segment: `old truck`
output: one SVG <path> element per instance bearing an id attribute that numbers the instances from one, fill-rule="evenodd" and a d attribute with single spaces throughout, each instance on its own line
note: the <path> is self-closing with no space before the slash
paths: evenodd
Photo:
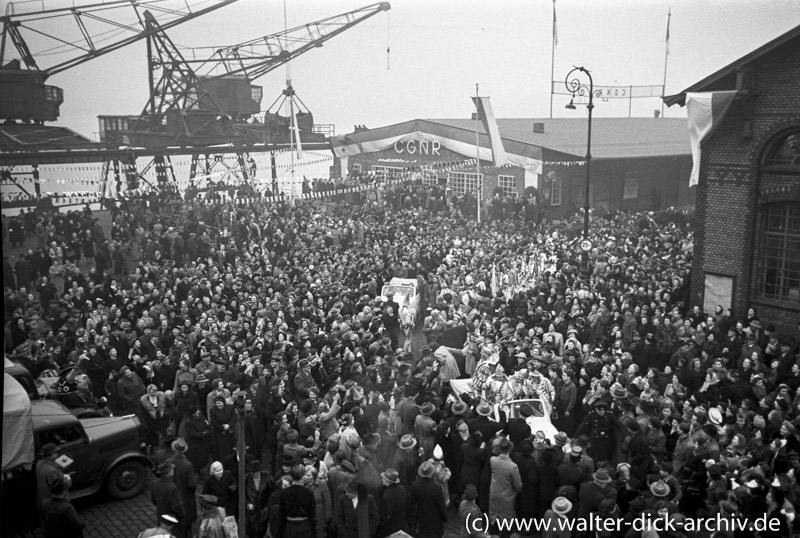
<path id="1" fill-rule="evenodd" d="M 79 419 L 56 400 L 29 400 L 24 388 L 10 375 L 4 374 L 2 500 L 2 514 L 15 514 L 21 517 L 3 519 L 3 535 L 9 535 L 11 531 L 5 524 L 36 521 L 36 493 L 35 464 L 45 443 L 55 443 L 59 450 L 58 463 L 71 478 L 70 498 L 74 499 L 94 494 L 104 489 L 115 499 L 127 499 L 139 495 L 146 486 L 151 462 L 139 449 L 139 419 L 132 416 Z"/>

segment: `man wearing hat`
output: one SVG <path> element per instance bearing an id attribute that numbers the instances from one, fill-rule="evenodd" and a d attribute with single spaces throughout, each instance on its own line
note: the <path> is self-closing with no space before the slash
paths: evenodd
<path id="1" fill-rule="evenodd" d="M 486 440 L 493 438 L 495 434 L 505 427 L 505 415 L 501 412 L 501 422 L 495 422 L 489 418 L 493 413 L 493 407 L 486 400 L 481 400 L 475 408 L 475 412 L 478 416 L 468 421 L 469 432 L 480 431 Z"/>
<path id="2" fill-rule="evenodd" d="M 51 496 L 43 501 L 41 506 L 45 538 L 82 538 L 84 525 L 68 497 L 66 482 L 60 478 L 51 484 Z M 5 514 L 7 518 L 11 514 Z"/>
<path id="3" fill-rule="evenodd" d="M 414 429 L 415 437 L 419 440 L 420 446 L 423 450 L 422 459 L 426 459 L 432 456 L 433 449 L 436 443 L 437 427 L 437 423 L 431 417 L 437 407 L 431 402 L 425 402 L 420 407 L 420 414 L 415 418 Z"/>
<path id="4" fill-rule="evenodd" d="M 367 493 L 365 489 L 359 486 L 355 479 L 345 486 L 345 494 L 339 496 L 334 503 L 334 523 L 339 538 L 357 538 L 361 535 L 360 530 L 364 530 L 364 535 L 374 536 L 378 528 L 379 520 L 378 506 L 373 495 Z"/>
<path id="5" fill-rule="evenodd" d="M 178 519 L 174 516 L 170 514 L 165 514 L 159 517 L 159 522 L 157 526 L 146 530 L 139 534 L 137 538 L 169 538 L 173 536 L 172 531 L 178 523 Z"/>
<path id="6" fill-rule="evenodd" d="M 310 361 L 306 358 L 302 358 L 298 363 L 298 370 L 293 382 L 296 397 L 298 401 L 301 401 L 307 399 L 311 389 L 318 389 L 317 383 L 312 375 L 311 370 L 312 369 Z"/>
<path id="7" fill-rule="evenodd" d="M 415 479 L 417 466 L 417 459 L 418 457 L 416 449 L 417 441 L 410 433 L 402 436 L 398 444 L 398 450 L 396 450 L 392 462 L 392 468 L 397 470 L 401 484 L 407 487 L 411 486 Z"/>
<path id="8" fill-rule="evenodd" d="M 499 455 L 490 458 L 491 476 L 489 506 L 490 521 L 494 524 L 498 518 L 509 520 L 516 517 L 516 498 L 522 488 L 522 483 L 518 465 L 509 457 L 512 449 L 511 442 L 506 438 L 502 437 L 498 443 Z M 500 531 L 501 536 L 510 535 L 510 531 Z"/>
<path id="9" fill-rule="evenodd" d="M 399 473 L 395 469 L 389 468 L 380 475 L 384 488 L 381 494 L 379 504 L 379 524 L 376 538 L 385 538 L 396 532 L 409 532 L 406 518 L 408 506 L 408 489 L 400 483 Z"/>
<path id="10" fill-rule="evenodd" d="M 527 418 L 533 415 L 533 409 L 529 404 L 523 403 L 519 408 L 519 415 L 515 418 L 509 419 L 505 427 L 505 431 L 513 445 L 518 448 L 521 441 L 531 435 L 532 431 L 530 426 L 527 422 Z"/>
<path id="11" fill-rule="evenodd" d="M 567 519 L 572 515 L 573 503 L 565 497 L 559 496 L 553 500 L 549 509 L 545 511 L 543 518 L 543 524 L 547 530 L 541 535 L 545 538 L 571 538 L 572 532 L 568 530 L 560 530 L 562 524 L 558 519 Z"/>
<path id="12" fill-rule="evenodd" d="M 58 457 L 58 446 L 54 443 L 47 443 L 42 448 L 42 457 L 36 465 L 37 491 L 39 509 L 41 509 L 44 501 L 53 496 L 53 489 L 56 484 L 63 484 L 67 491 L 71 485 L 71 480 L 69 476 L 65 475 L 60 465 L 55 461 Z M 69 500 L 68 492 L 64 492 L 65 498 Z"/>
<path id="13" fill-rule="evenodd" d="M 617 490 L 611 485 L 613 481 L 607 468 L 599 468 L 591 477 L 591 481 L 584 482 L 579 489 L 579 518 L 587 518 L 593 513 L 598 511 L 601 502 L 606 499 L 616 503 L 617 495 Z"/>
<path id="14" fill-rule="evenodd" d="M 572 446 L 570 450 L 566 454 L 566 460 L 558 466 L 558 485 L 568 485 L 573 487 L 578 491 L 581 485 L 589 479 L 590 473 L 585 466 L 580 465 L 583 453 L 582 447 L 578 446 Z"/>
<path id="15" fill-rule="evenodd" d="M 451 410 L 452 416 L 446 419 L 450 426 L 452 431 L 454 431 L 458 422 L 462 420 L 466 421 L 470 419 L 471 415 L 470 407 L 463 401 L 459 399 L 451 404 Z"/>
<path id="16" fill-rule="evenodd" d="M 157 517 L 160 518 L 166 514 L 174 516 L 177 521 L 174 528 L 175 531 L 181 533 L 180 535 L 176 534 L 176 538 L 184 538 L 183 529 L 181 523 L 184 519 L 185 512 L 181 494 L 174 482 L 174 473 L 175 465 L 170 462 L 164 462 L 159 465 L 156 472 L 158 479 L 152 483 L 150 487 L 151 493 L 151 500 L 156 507 Z"/>
<path id="17" fill-rule="evenodd" d="M 245 485 L 246 507 L 246 527 L 248 536 L 262 536 L 266 533 L 267 521 L 265 510 L 267 506 L 268 496 L 271 492 L 271 478 L 269 474 L 263 470 L 260 460 L 255 459 L 247 463 Z"/>
<path id="18" fill-rule="evenodd" d="M 180 494 L 182 503 L 184 508 L 184 519 L 175 527 L 174 532 L 177 538 L 185 537 L 190 538 L 192 535 L 192 524 L 197 519 L 196 497 L 195 493 L 197 488 L 197 483 L 195 477 L 195 471 L 191 462 L 187 459 L 186 454 L 188 450 L 188 446 L 186 442 L 183 438 L 178 438 L 170 444 L 174 455 L 171 460 L 174 466 L 173 475 L 173 480 Z"/>
<path id="19" fill-rule="evenodd" d="M 447 520 L 447 516 L 445 500 L 443 489 L 433 478 L 436 471 L 435 465 L 430 461 L 425 461 L 417 469 L 418 479 L 411 488 L 411 499 L 409 513 L 410 534 L 418 538 L 441 538 L 444 533 L 444 526 Z"/>

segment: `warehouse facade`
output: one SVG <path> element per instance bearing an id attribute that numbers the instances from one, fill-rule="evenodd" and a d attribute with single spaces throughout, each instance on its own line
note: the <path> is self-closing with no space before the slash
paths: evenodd
<path id="1" fill-rule="evenodd" d="M 702 143 L 696 209 L 695 248 L 693 261 L 691 302 L 713 312 L 717 305 L 732 309 L 735 316 L 742 317 L 749 308 L 754 308 L 761 320 L 770 320 L 777 326 L 794 333 L 800 320 L 800 26 L 713 74 L 677 95 L 665 98 L 667 105 L 685 104 L 687 93 L 736 91 L 735 96 L 726 114 L 716 124 L 712 134 Z"/>
<path id="2" fill-rule="evenodd" d="M 393 178 L 414 173 L 424 181 L 446 185 L 453 194 L 476 193 L 481 185 L 482 200 L 488 200 L 498 191 L 504 196 L 524 196 L 526 187 L 535 187 L 539 193 L 543 215 L 550 219 L 565 219 L 577 213 L 584 204 L 587 121 L 586 117 L 563 119 L 498 119 L 497 123 L 510 164 L 498 167 L 493 165 L 489 140 L 482 127 L 477 130 L 480 141 L 480 180 L 476 165 L 476 121 L 468 119 L 419 119 L 374 129 L 363 129 L 334 139 L 333 150 L 336 157 L 335 174 L 350 175 L 373 173 Z M 691 158 L 685 120 L 658 118 L 595 118 L 593 122 L 590 202 L 593 210 L 603 212 L 616 210 L 635 211 L 694 207 L 694 189 L 688 186 Z"/>

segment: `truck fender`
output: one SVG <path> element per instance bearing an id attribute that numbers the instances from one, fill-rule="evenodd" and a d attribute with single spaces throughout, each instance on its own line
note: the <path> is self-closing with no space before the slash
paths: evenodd
<path id="1" fill-rule="evenodd" d="M 142 453 L 130 451 L 120 455 L 109 463 L 106 467 L 106 473 L 121 463 L 127 461 L 136 461 L 143 464 L 143 465 L 150 470 L 154 470 L 154 466 L 150 459 Z"/>

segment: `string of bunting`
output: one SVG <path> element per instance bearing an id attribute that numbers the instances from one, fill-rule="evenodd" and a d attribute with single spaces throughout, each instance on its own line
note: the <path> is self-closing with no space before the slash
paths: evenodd
<path id="1" fill-rule="evenodd" d="M 428 169 L 434 169 L 442 171 L 448 171 L 454 169 L 475 166 L 478 159 L 469 159 L 458 161 L 438 161 L 428 162 L 413 160 L 414 161 L 400 158 L 379 158 L 378 163 L 397 164 L 404 164 L 410 167 L 420 167 Z M 543 161 L 541 165 L 554 166 L 585 166 L 586 160 L 571 160 L 569 161 Z M 498 166 L 485 164 L 481 163 L 482 170 L 501 169 L 520 167 L 518 164 L 510 163 Z"/>
<path id="2" fill-rule="evenodd" d="M 310 193 L 304 193 L 292 196 L 283 193 L 275 195 L 266 193 L 259 196 L 232 197 L 223 197 L 198 200 L 197 202 L 205 206 L 226 204 L 231 203 L 241 206 L 256 203 L 270 203 L 282 201 L 295 200 L 325 199 L 350 193 L 361 192 L 381 188 L 393 184 L 407 183 L 413 181 L 413 178 L 407 177 L 402 178 L 388 179 L 381 179 L 369 183 Z"/>

